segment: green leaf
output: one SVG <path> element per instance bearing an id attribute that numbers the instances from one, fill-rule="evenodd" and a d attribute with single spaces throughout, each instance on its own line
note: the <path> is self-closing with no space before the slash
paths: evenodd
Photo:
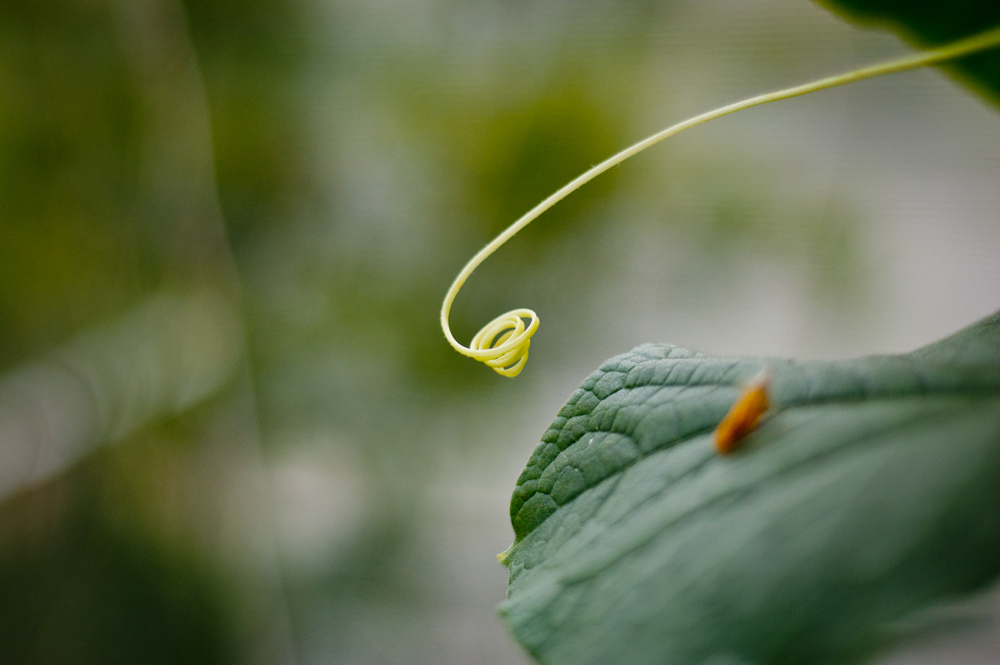
<path id="1" fill-rule="evenodd" d="M 939 0 L 818 0 L 821 4 L 841 13 L 852 22 L 890 28 L 921 47 L 945 44 L 1000 25 L 1000 3 L 996 0 L 950 0 L 946 3 Z M 946 67 L 957 74 L 959 78 L 995 103 L 1000 104 L 1000 50 L 994 50 L 968 57 Z"/>
<path id="2" fill-rule="evenodd" d="M 508 598 L 499 608 L 517 639 L 541 662 L 550 665 L 852 663 L 890 639 L 893 622 L 929 605 L 978 589 L 1000 572 L 1000 312 L 951 337 L 910 354 L 841 361 L 762 360 L 712 357 L 666 345 L 644 345 L 604 363 L 569 400 L 542 439 L 518 481 L 510 508 L 517 541 L 502 557 L 510 571 Z M 715 454 L 710 434 L 735 400 L 742 384 L 766 367 L 771 373 L 771 412 L 734 455 Z"/>

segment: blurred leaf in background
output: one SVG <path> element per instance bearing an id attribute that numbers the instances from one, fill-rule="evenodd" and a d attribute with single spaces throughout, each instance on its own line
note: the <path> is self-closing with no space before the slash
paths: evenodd
<path id="1" fill-rule="evenodd" d="M 941 45 L 1000 25 L 1000 5 L 989 0 L 958 0 L 946 3 L 929 1 L 909 2 L 898 0 L 819 0 L 824 4 L 843 13 L 848 19 L 861 24 L 893 29 L 923 46 Z M 1000 55 L 995 50 L 970 56 L 946 68 L 958 71 L 960 77 L 995 103 L 1000 103 Z"/>

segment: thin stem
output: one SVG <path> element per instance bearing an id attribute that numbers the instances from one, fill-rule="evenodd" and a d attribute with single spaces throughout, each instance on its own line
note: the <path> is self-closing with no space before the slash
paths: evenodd
<path id="1" fill-rule="evenodd" d="M 471 274 L 485 259 L 536 218 L 572 192 L 602 173 L 661 141 L 692 127 L 742 110 L 831 88 L 866 79 L 931 65 L 1000 46 L 1000 27 L 945 46 L 770 93 L 760 95 L 701 114 L 658 132 L 605 160 L 571 181 L 530 210 L 471 258 L 453 282 L 444 299 L 441 311 L 441 326 L 448 341 L 459 353 L 484 362 L 505 376 L 517 376 L 526 361 L 530 338 L 538 328 L 539 320 L 533 311 L 525 309 L 514 310 L 498 317 L 480 331 L 474 339 L 471 348 L 463 346 L 454 338 L 449 325 L 450 309 L 459 291 Z M 521 318 L 531 320 L 526 327 Z"/>

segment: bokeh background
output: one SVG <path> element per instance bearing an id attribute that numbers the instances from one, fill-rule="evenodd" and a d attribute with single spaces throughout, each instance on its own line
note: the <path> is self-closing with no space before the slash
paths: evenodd
<path id="1" fill-rule="evenodd" d="M 835 358 L 913 349 L 1000 308 L 1000 124 L 997 109 L 935 70 L 907 73 L 749 111 L 685 133 L 607 173 L 539 219 L 477 271 L 455 303 L 451 325 L 463 341 L 502 310 L 531 306 L 543 318 L 526 372 L 510 381 L 451 351 L 438 328 L 439 303 L 456 272 L 477 249 L 551 191 L 620 148 L 681 119 L 731 101 L 908 51 L 895 36 L 856 28 L 807 0 L 596 0 L 542 3 L 435 0 L 5 0 L 0 5 L 0 661 L 18 664 L 526 664 L 495 614 L 507 577 L 494 556 L 513 540 L 506 508 L 515 478 L 545 427 L 571 392 L 599 362 L 643 342 L 664 341 L 715 353 Z M 987 597 L 974 630 L 886 656 L 886 662 L 997 662 L 1000 624 Z"/>

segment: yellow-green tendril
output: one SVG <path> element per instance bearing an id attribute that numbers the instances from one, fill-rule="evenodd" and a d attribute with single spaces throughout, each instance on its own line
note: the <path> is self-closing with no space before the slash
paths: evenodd
<path id="1" fill-rule="evenodd" d="M 465 266 L 453 282 L 444 299 L 441 311 L 441 326 L 448 341 L 456 351 L 471 358 L 482 361 L 504 376 L 513 377 L 519 374 L 527 361 L 530 339 L 539 327 L 539 318 L 531 309 L 516 309 L 497 317 L 476 334 L 468 348 L 454 338 L 449 325 L 450 309 L 459 291 L 474 270 L 489 256 L 518 232 L 548 209 L 581 186 L 607 170 L 659 142 L 684 130 L 741 110 L 822 90 L 869 78 L 935 64 L 984 50 L 1000 46 L 1000 27 L 942 47 L 774 92 L 757 96 L 704 113 L 656 133 L 609 158 L 577 177 L 534 207 L 476 254 Z"/>

